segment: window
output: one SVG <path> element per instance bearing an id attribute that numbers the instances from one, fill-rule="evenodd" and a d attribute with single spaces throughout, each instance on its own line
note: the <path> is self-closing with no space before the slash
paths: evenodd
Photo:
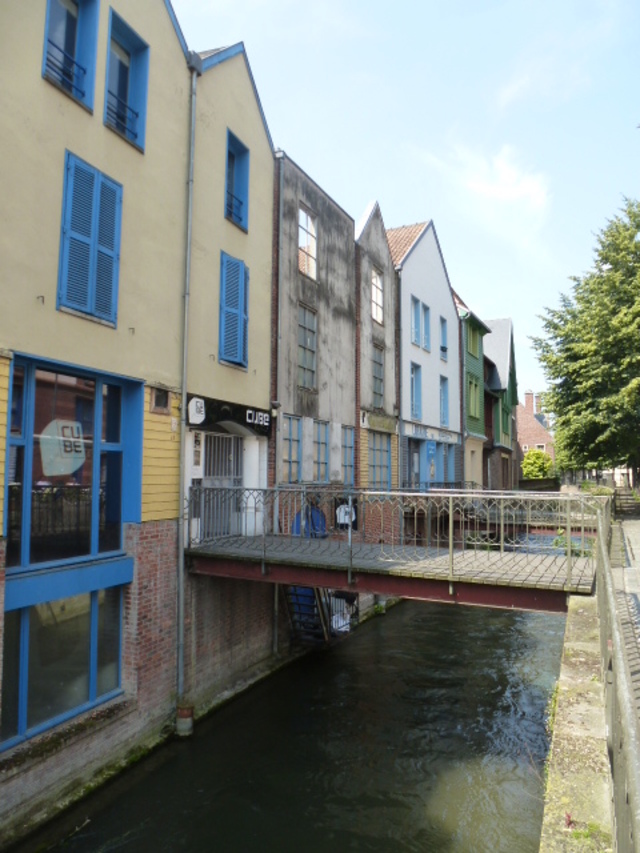
<path id="1" fill-rule="evenodd" d="M 391 457 L 390 446 L 391 442 L 389 434 L 369 431 L 368 437 L 369 463 L 369 488 L 388 490 L 391 488 Z"/>
<path id="2" fill-rule="evenodd" d="M 249 270 L 242 261 L 221 252 L 220 327 L 219 336 L 219 360 L 244 367 L 248 367 L 248 313 L 249 291 Z"/>
<path id="3" fill-rule="evenodd" d="M 535 448 L 536 450 L 545 451 L 545 444 L 536 444 Z"/>
<path id="4" fill-rule="evenodd" d="M 445 427 L 449 425 L 449 395 L 448 378 L 441 375 L 440 380 L 440 425 Z"/>
<path id="5" fill-rule="evenodd" d="M 328 482 L 329 478 L 328 474 L 329 462 L 329 423 L 321 421 L 314 421 L 314 469 L 313 478 L 315 482 Z"/>
<path id="6" fill-rule="evenodd" d="M 299 270 L 307 276 L 315 280 L 317 271 L 316 265 L 317 253 L 317 237 L 316 218 L 309 211 L 302 207 L 299 207 L 299 225 L 298 234 L 299 238 L 298 249 L 298 262 Z"/>
<path id="7" fill-rule="evenodd" d="M 66 151 L 63 197 L 63 212 L 57 306 L 72 309 L 116 325 L 122 200 L 122 186 Z"/>
<path id="8" fill-rule="evenodd" d="M 411 342 L 420 346 L 420 304 L 419 300 L 412 296 L 411 299 Z"/>
<path id="9" fill-rule="evenodd" d="M 282 419 L 282 481 L 288 483 L 294 483 L 299 482 L 300 478 L 301 448 L 301 418 L 290 415 L 284 415 Z"/>
<path id="10" fill-rule="evenodd" d="M 4 662 L 2 682 L 2 714 L 0 739 L 7 748 L 116 694 L 120 687 L 120 628 L 122 607 L 121 587 L 113 587 L 6 611 L 4 623 Z"/>
<path id="11" fill-rule="evenodd" d="M 47 7 L 47 18 L 42 71 L 44 77 L 58 86 L 89 109 L 93 109 L 98 23 L 98 0 L 49 0 Z"/>
<path id="12" fill-rule="evenodd" d="M 103 700 L 119 688 L 121 587 L 133 579 L 133 558 L 123 553 L 123 523 L 140 523 L 144 389 L 142 383 L 16 357 L 12 367 L 8 448 L 6 564 L 2 727 L 0 737 L 9 746 Z"/>
<path id="13" fill-rule="evenodd" d="M 316 385 L 316 353 L 317 319 L 316 313 L 302 305 L 298 306 L 298 385 L 303 388 L 314 389 Z"/>
<path id="14" fill-rule="evenodd" d="M 354 486 L 354 428 L 349 426 L 342 426 L 342 463 L 343 481 L 345 486 Z"/>
<path id="15" fill-rule="evenodd" d="M 467 348 L 469 353 L 475 357 L 479 357 L 480 345 L 480 334 L 478 328 L 471 326 L 467 326 Z"/>
<path id="16" fill-rule="evenodd" d="M 447 333 L 447 321 L 444 317 L 440 317 L 440 356 L 442 360 L 447 361 L 448 356 Z"/>
<path id="17" fill-rule="evenodd" d="M 422 416 L 421 405 L 421 369 L 419 365 L 412 363 L 410 375 L 410 394 L 411 418 L 415 420 L 420 420 Z"/>
<path id="18" fill-rule="evenodd" d="M 476 418 L 480 418 L 480 405 L 479 384 L 477 379 L 473 378 L 469 378 L 468 383 L 468 413 L 469 417 Z"/>
<path id="19" fill-rule="evenodd" d="M 430 351 L 430 308 L 424 304 L 422 306 L 422 345 L 425 350 Z"/>
<path id="20" fill-rule="evenodd" d="M 227 135 L 226 193 L 225 206 L 225 216 L 245 230 L 248 229 L 249 164 L 249 150 L 228 130 Z"/>
<path id="21" fill-rule="evenodd" d="M 383 408 L 384 404 L 384 350 L 381 346 L 373 345 L 373 406 L 378 409 Z"/>
<path id="22" fill-rule="evenodd" d="M 501 416 L 501 421 L 502 431 L 504 435 L 508 436 L 510 435 L 510 431 L 511 411 L 509 405 L 503 402 L 501 408 L 502 415 Z"/>
<path id="23" fill-rule="evenodd" d="M 383 325 L 383 318 L 384 314 L 383 307 L 383 280 L 381 275 L 375 268 L 372 272 L 372 316 L 373 320 Z"/>
<path id="24" fill-rule="evenodd" d="M 168 389 L 156 388 L 152 388 L 150 396 L 150 411 L 154 413 L 165 414 L 170 414 L 170 395 Z"/>
<path id="25" fill-rule="evenodd" d="M 148 81 L 149 69 L 149 46 L 111 9 L 109 36 L 109 50 L 107 64 L 107 84 L 105 98 L 105 123 L 143 150 L 145 146 L 145 137 Z"/>

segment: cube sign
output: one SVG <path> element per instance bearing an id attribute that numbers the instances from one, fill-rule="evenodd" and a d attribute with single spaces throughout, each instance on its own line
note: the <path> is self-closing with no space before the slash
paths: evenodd
<path id="1" fill-rule="evenodd" d="M 43 475 L 47 477 L 62 476 L 68 476 L 81 468 L 85 461 L 85 449 L 82 428 L 80 422 L 56 419 L 50 422 L 42 431 L 40 435 L 40 450 Z"/>

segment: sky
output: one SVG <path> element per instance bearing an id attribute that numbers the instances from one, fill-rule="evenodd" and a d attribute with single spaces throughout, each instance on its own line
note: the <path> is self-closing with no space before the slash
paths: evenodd
<path id="1" fill-rule="evenodd" d="M 633 0 L 317 0 L 171 0 L 189 48 L 198 52 L 243 41 L 274 145 L 284 150 L 357 222 L 371 200 L 378 200 L 387 228 L 433 220 L 452 286 L 473 312 L 486 321 L 510 316 L 514 325 L 519 398 L 527 390 L 544 391 L 545 378 L 529 339 L 542 333 L 541 314 L 558 306 L 560 293 L 571 293 L 571 277 L 582 275 L 593 267 L 595 238 L 622 206 L 624 198 L 640 199 L 640 3 Z"/>

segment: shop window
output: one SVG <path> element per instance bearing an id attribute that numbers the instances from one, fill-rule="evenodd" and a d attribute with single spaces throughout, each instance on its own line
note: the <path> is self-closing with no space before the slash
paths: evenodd
<path id="1" fill-rule="evenodd" d="M 282 415 L 282 481 L 286 483 L 294 483 L 299 482 L 300 478 L 301 452 L 301 418 L 290 415 Z"/>
<path id="2" fill-rule="evenodd" d="M 375 489 L 389 490 L 391 486 L 391 442 L 389 434 L 372 431 L 370 431 L 368 437 L 369 465 L 369 487 Z"/>

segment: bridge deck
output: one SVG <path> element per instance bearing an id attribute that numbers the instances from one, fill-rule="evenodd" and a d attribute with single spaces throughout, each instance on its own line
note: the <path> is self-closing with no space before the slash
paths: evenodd
<path id="1" fill-rule="evenodd" d="M 357 543 L 351 553 L 344 542 L 273 536 L 259 537 L 238 537 L 224 538 L 187 549 L 192 573 L 294 584 L 329 587 L 432 600 L 450 599 L 499 606 L 525 606 L 528 600 L 535 609 L 565 609 L 557 604 L 550 608 L 545 603 L 562 593 L 562 601 L 567 593 L 590 595 L 594 588 L 595 562 L 590 557 L 572 557 L 571 575 L 568 581 L 568 560 L 565 554 L 537 554 L 527 551 L 453 550 L 453 571 L 451 571 L 449 549 Z"/>

